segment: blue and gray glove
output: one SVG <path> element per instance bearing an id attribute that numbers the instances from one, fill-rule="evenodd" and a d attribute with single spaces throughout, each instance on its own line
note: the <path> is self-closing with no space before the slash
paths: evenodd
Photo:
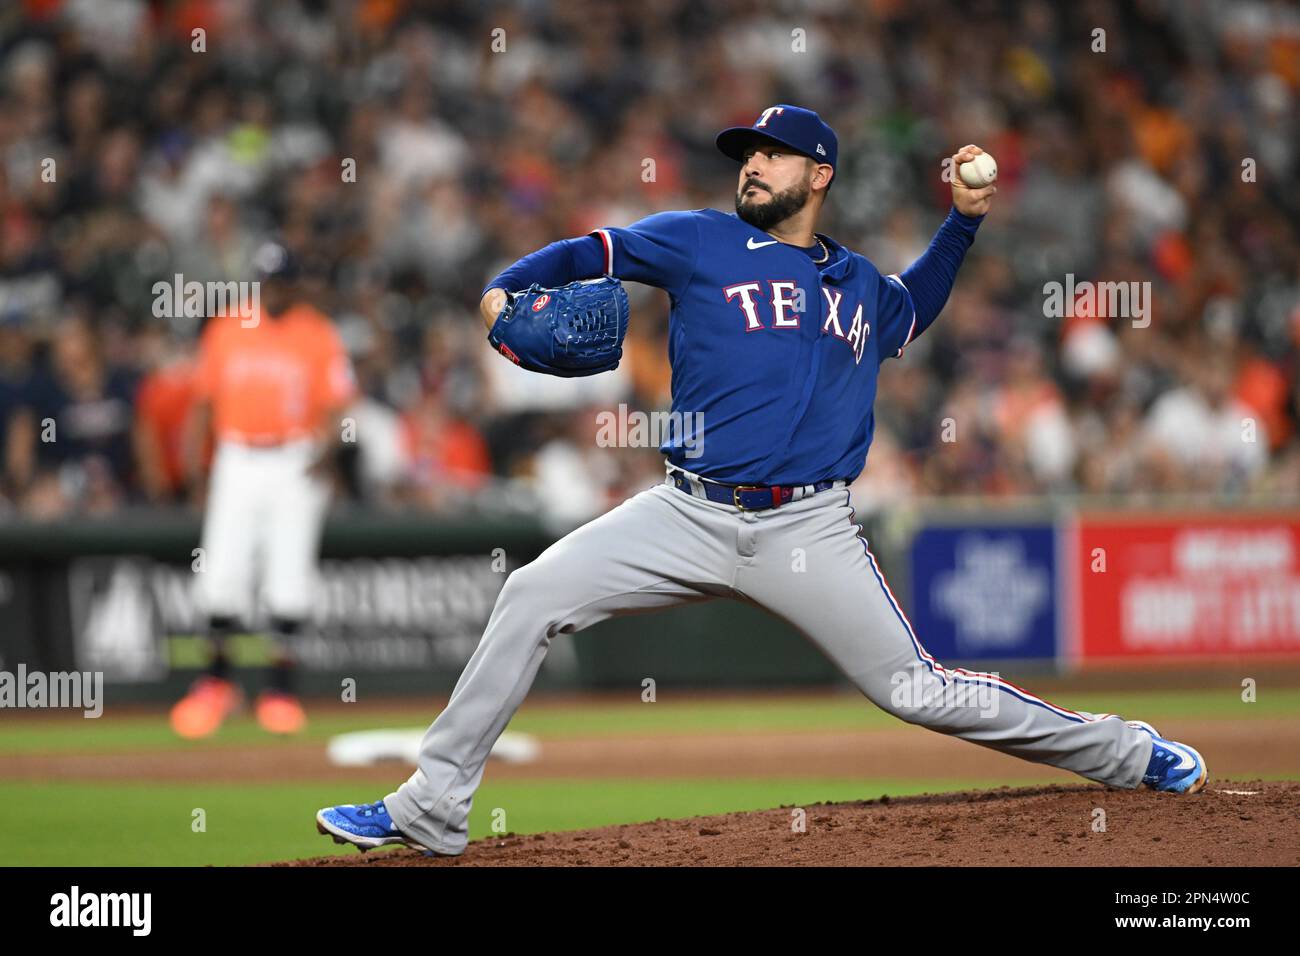
<path id="1" fill-rule="evenodd" d="M 524 291 L 510 294 L 488 335 L 488 342 L 501 354 L 523 368 L 563 377 L 587 376 L 616 368 L 622 356 L 622 343 L 627 330 L 629 315 L 628 296 L 617 278 L 604 277 L 570 283 L 559 288 L 547 289 L 535 284 Z"/>

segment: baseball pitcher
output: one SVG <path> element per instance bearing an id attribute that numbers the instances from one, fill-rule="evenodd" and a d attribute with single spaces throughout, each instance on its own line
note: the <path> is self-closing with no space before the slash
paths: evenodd
<path id="1" fill-rule="evenodd" d="M 459 855 L 467 844 L 467 818 L 491 748 L 525 697 L 552 640 L 610 617 L 726 597 L 753 604 L 793 625 L 824 652 L 870 701 L 906 721 L 1116 787 L 1193 793 L 1206 784 L 1206 763 L 1192 747 L 1162 739 L 1148 723 L 1060 707 L 992 674 L 945 667 L 925 650 L 855 522 L 847 486 L 862 471 L 872 436 L 878 369 L 936 321 L 997 188 L 971 188 L 955 172 L 984 152 L 971 144 L 952 155 L 952 208 L 923 255 L 901 274 L 884 276 L 864 257 L 815 230 L 837 171 L 837 136 L 814 111 L 783 104 L 764 109 L 751 126 L 726 129 L 716 138 L 719 149 L 740 164 L 734 215 L 707 209 L 656 213 L 626 228 L 606 228 L 549 245 L 514 264 L 490 283 L 480 306 L 494 348 L 528 369 L 560 375 L 588 374 L 616 365 L 628 313 L 620 279 L 658 286 L 671 295 L 669 349 L 674 419 L 687 424 L 663 444 L 666 480 L 563 538 L 506 580 L 479 646 L 422 743 L 419 766 L 405 783 L 376 803 L 325 808 L 316 816 L 319 832 L 363 849 L 401 843 L 436 854 Z M 803 553 L 807 570 L 794 572 L 796 548 Z"/>

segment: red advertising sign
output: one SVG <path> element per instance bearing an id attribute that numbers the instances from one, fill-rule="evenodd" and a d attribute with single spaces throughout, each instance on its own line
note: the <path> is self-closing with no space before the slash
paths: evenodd
<path id="1" fill-rule="evenodd" d="M 1187 657 L 1300 654 L 1300 520 L 1293 515 L 1209 516 L 1144 516 L 1138 519 L 1081 514 L 1073 540 L 1078 655 L 1084 658 Z"/>

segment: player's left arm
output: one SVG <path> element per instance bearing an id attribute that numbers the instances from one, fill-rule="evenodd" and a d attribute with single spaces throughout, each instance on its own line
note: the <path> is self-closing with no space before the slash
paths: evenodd
<path id="1" fill-rule="evenodd" d="M 959 165 L 970 161 L 983 152 L 978 146 L 967 145 L 951 156 L 952 184 L 952 209 L 925 252 L 903 273 L 882 277 L 878 287 L 877 316 L 882 338 L 881 359 L 899 356 L 907 345 L 933 323 L 943 308 L 953 287 L 957 273 L 997 190 L 995 183 L 978 189 L 967 186 L 956 172 Z"/>
<path id="2" fill-rule="evenodd" d="M 159 398 L 156 378 L 151 377 L 144 382 L 136 393 L 135 412 L 132 418 L 131 437 L 138 479 L 147 498 L 152 502 L 162 501 L 168 491 L 164 461 L 165 456 L 161 439 L 155 426 Z"/>
<path id="3" fill-rule="evenodd" d="M 325 478 L 332 474 L 345 438 L 343 424 L 344 416 L 357 397 L 358 389 L 352 363 L 334 326 L 325 319 L 328 333 L 323 342 L 315 371 L 314 393 L 315 407 L 320 410 L 317 433 L 321 440 L 320 447 L 308 470 L 314 477 Z"/>
<path id="4" fill-rule="evenodd" d="M 605 258 L 600 240 L 594 235 L 559 240 L 521 258 L 489 282 L 480 298 L 480 313 L 486 328 L 491 329 L 505 306 L 509 294 L 521 291 L 533 284 L 546 288 L 557 288 L 574 281 L 598 277 L 603 274 Z"/>

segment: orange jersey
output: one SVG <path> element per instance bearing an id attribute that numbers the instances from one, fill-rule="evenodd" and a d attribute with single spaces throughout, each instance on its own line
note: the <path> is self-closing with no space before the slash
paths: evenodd
<path id="1" fill-rule="evenodd" d="M 403 438 L 410 465 L 411 476 L 417 484 L 428 485 L 446 482 L 463 488 L 474 489 L 483 485 L 491 475 L 491 460 L 486 442 L 477 430 L 467 422 L 448 419 L 430 422 L 417 409 L 406 413 L 402 418 Z"/>
<path id="2" fill-rule="evenodd" d="M 184 480 L 183 451 L 185 423 L 190 413 L 194 398 L 195 363 L 187 359 L 156 369 L 147 375 L 138 389 L 136 399 L 137 419 L 156 441 L 161 451 L 163 476 L 170 491 L 181 489 Z"/>
<path id="3" fill-rule="evenodd" d="M 276 319 L 262 316 L 255 326 L 243 327 L 239 315 L 212 318 L 202 335 L 195 385 L 197 397 L 212 402 L 213 427 L 218 439 L 258 444 L 275 443 L 315 435 L 327 409 L 340 407 L 352 399 L 356 389 L 351 365 L 338 334 L 329 319 L 311 306 L 297 303 Z"/>

